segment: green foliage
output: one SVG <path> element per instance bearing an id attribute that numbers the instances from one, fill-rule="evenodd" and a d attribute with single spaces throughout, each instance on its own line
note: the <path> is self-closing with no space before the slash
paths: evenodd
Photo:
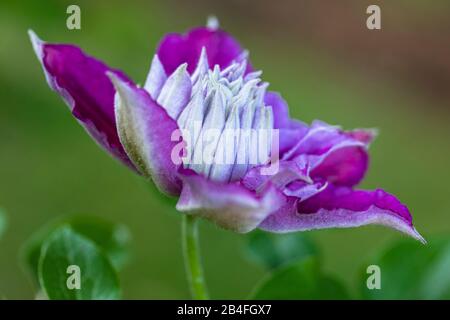
<path id="1" fill-rule="evenodd" d="M 24 262 L 48 299 L 119 299 L 120 291 L 117 275 L 117 271 L 121 269 L 128 259 L 128 246 L 130 238 L 130 234 L 124 225 L 113 223 L 100 218 L 88 216 L 73 216 L 52 223 L 35 234 L 24 247 L 22 254 Z M 68 288 L 67 282 L 70 277 L 76 277 L 79 269 L 79 278 L 80 288 Z M 77 270 L 73 270 L 71 266 L 76 266 Z"/>
<path id="2" fill-rule="evenodd" d="M 317 260 L 313 258 L 308 258 L 299 262 L 293 263 L 276 270 L 265 279 L 261 283 L 254 292 L 252 296 L 253 299 L 287 299 L 291 300 L 298 299 L 348 299 L 349 295 L 341 283 L 335 279 L 323 273 Z"/>
<path id="3" fill-rule="evenodd" d="M 92 241 L 76 232 L 68 225 L 59 227 L 49 235 L 43 244 L 38 269 L 39 280 L 41 287 L 49 299 L 65 300 L 106 299 L 118 299 L 120 296 L 120 292 L 118 280 L 115 270 L 107 257 L 97 245 Z M 79 280 L 79 288 L 69 287 L 72 280 L 75 284 Z M 78 268 L 79 272 L 69 269 L 74 266 Z"/>
<path id="4" fill-rule="evenodd" d="M 334 278 L 322 272 L 318 249 L 314 242 L 304 233 L 277 234 L 269 233 L 257 230 L 249 234 L 247 245 L 247 251 L 252 259 L 261 264 L 271 272 L 257 287 L 250 298 L 257 299 L 348 299 L 349 295 L 343 285 Z"/>
<path id="5" fill-rule="evenodd" d="M 361 289 L 362 297 L 366 299 L 450 299 L 450 240 L 436 239 L 431 241 L 425 246 L 418 242 L 408 241 L 397 243 L 380 254 L 365 265 L 379 265 L 381 272 L 381 289 L 375 289 L 369 290 L 366 284 L 368 275 L 366 271 L 366 267 L 363 268 L 360 277 Z"/>
<path id="6" fill-rule="evenodd" d="M 311 239 L 304 233 L 275 234 L 257 230 L 249 234 L 247 245 L 247 251 L 252 259 L 269 269 L 274 269 L 291 262 L 295 261 L 299 261 L 305 258 L 318 255 L 318 249 Z"/>
<path id="7" fill-rule="evenodd" d="M 5 212 L 1 207 L 0 209 L 0 238 L 1 238 L 5 231 L 7 227 L 7 217 Z"/>
<path id="8" fill-rule="evenodd" d="M 37 233 L 26 243 L 22 252 L 23 259 L 26 265 L 31 272 L 33 277 L 37 282 L 38 276 L 38 264 L 41 254 L 42 247 L 44 242 L 51 232 L 63 225 L 70 225 L 71 229 L 93 242 L 98 247 L 102 250 L 116 270 L 120 270 L 126 262 L 128 258 L 128 246 L 130 239 L 130 235 L 128 230 L 123 224 L 116 224 L 97 217 L 85 216 L 75 216 L 57 221 L 44 228 Z"/>
<path id="9" fill-rule="evenodd" d="M 99 247 L 103 250 L 110 260 L 112 264 L 117 270 L 121 270 L 126 263 L 129 257 L 128 247 L 131 237 L 129 231 L 125 225 L 113 223 L 96 217 L 83 217 L 77 216 L 69 220 L 71 227 L 78 233 L 90 239 Z"/>

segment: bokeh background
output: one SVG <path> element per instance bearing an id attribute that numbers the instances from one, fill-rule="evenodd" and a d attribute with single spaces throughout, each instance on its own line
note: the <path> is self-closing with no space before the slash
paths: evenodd
<path id="1" fill-rule="evenodd" d="M 97 215 L 127 225 L 132 235 L 131 260 L 120 276 L 125 298 L 188 298 L 188 291 L 184 276 L 180 244 L 180 218 L 170 202 L 165 201 L 140 179 L 100 150 L 73 118 L 59 97 L 48 89 L 39 64 L 34 55 L 26 31 L 30 27 L 46 41 L 74 43 L 113 66 L 121 68 L 137 82 L 143 83 L 157 42 L 167 32 L 182 32 L 193 26 L 204 24 L 209 14 L 216 14 L 222 27 L 237 37 L 250 52 L 254 67 L 264 69 L 264 79 L 288 101 L 292 115 L 307 122 L 319 119 L 348 128 L 377 126 L 381 134 L 371 148 L 371 166 L 363 188 L 382 187 L 399 197 L 411 209 L 416 227 L 425 236 L 450 233 L 449 163 L 450 109 L 450 4 L 449 0 L 348 1 L 296 1 L 231 0 L 225 1 L 49 1 L 2 1 L 0 5 L 0 206 L 8 213 L 9 227 L 0 242 L 0 296 L 10 299 L 34 297 L 35 291 L 19 260 L 20 247 L 34 232 L 57 216 L 80 213 Z M 213 298 L 244 298 L 266 271 L 246 258 L 242 249 L 247 237 L 222 230 L 204 221 L 201 225 L 201 240 L 207 279 Z M 322 247 L 324 268 L 357 288 L 356 272 L 372 253 L 404 236 L 382 227 L 371 226 L 357 229 L 316 231 L 309 234 Z M 382 31 L 369 31 L 366 27 L 366 9 L 369 4 L 379 4 L 382 11 Z M 66 8 L 70 3 L 81 6 L 81 30 L 67 30 L 66 25 Z"/>

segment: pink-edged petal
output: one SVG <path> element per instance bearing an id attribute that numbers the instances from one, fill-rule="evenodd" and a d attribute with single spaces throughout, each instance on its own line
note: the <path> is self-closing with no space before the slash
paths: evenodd
<path id="1" fill-rule="evenodd" d="M 329 182 L 336 185 L 351 186 L 357 185 L 364 177 L 369 165 L 369 157 L 367 149 L 377 134 L 376 130 L 370 129 L 354 129 L 356 130 L 338 133 L 343 137 L 341 141 L 332 146 L 327 152 L 318 157 L 318 160 L 315 166 L 312 166 L 311 173 L 311 177 L 314 179 L 318 178 L 325 179 Z"/>
<path id="2" fill-rule="evenodd" d="M 312 179 L 324 179 L 336 185 L 354 186 L 361 181 L 367 171 L 369 159 L 367 151 L 369 144 L 374 139 L 374 130 L 369 130 L 359 129 L 351 131 L 343 131 L 338 127 L 329 125 L 323 122 L 315 121 L 311 126 L 308 132 L 298 141 L 297 145 L 284 155 L 284 160 L 300 161 L 307 162 L 310 169 L 310 175 Z"/>
<path id="3" fill-rule="evenodd" d="M 237 61 L 243 52 L 238 42 L 230 35 L 223 30 L 204 27 L 199 27 L 191 30 L 185 34 L 172 33 L 165 36 L 160 43 L 157 52 L 158 56 L 164 67 L 166 74 L 170 74 L 176 70 L 178 66 L 184 63 L 188 63 L 188 72 L 192 74 L 197 66 L 201 53 L 203 47 L 205 47 L 207 54 L 210 68 L 217 64 L 223 69 L 236 59 Z"/>
<path id="4" fill-rule="evenodd" d="M 323 191 L 328 186 L 328 182 L 324 181 L 320 181 L 311 183 L 304 182 L 306 181 L 297 180 L 290 183 L 283 189 L 283 193 L 288 196 L 296 197 L 298 201 L 303 201 L 310 198 L 319 193 Z"/>
<path id="5" fill-rule="evenodd" d="M 288 153 L 284 155 L 284 159 L 288 160 L 304 154 L 313 155 L 320 155 L 325 153 L 337 144 L 343 141 L 348 140 L 348 136 L 337 126 L 333 126 L 317 120 L 312 123 L 307 132 Z"/>
<path id="6" fill-rule="evenodd" d="M 212 181 L 207 179 L 191 170 L 180 170 L 180 177 L 183 182 L 183 188 L 176 209 L 187 214 L 194 214 L 210 220 L 214 222 L 221 227 L 242 233 L 248 232 L 256 228 L 268 215 L 279 207 L 284 199 L 274 186 L 269 185 L 258 193 L 250 191 L 238 183 L 225 183 Z"/>
<path id="7" fill-rule="evenodd" d="M 349 132 L 347 132 L 348 135 L 357 140 L 368 145 L 376 138 L 378 134 L 378 130 L 376 128 L 372 128 L 370 129 L 355 129 Z"/>
<path id="8" fill-rule="evenodd" d="M 311 177 L 314 179 L 318 177 L 326 180 L 337 185 L 353 186 L 359 183 L 364 176 L 369 164 L 369 157 L 364 146 L 359 146 L 351 143 L 349 146 L 339 146 L 320 157 L 323 159 L 311 172 Z"/>
<path id="9" fill-rule="evenodd" d="M 119 136 L 122 143 L 130 159 L 138 169 L 144 176 L 152 179 L 160 191 L 171 196 L 178 196 L 181 189 L 181 183 L 177 176 L 177 172 L 179 165 L 173 156 L 180 156 L 178 155 L 172 155 L 173 152 L 182 141 L 178 141 L 176 137 L 173 140 L 172 135 L 179 131 L 177 124 L 167 113 L 167 112 L 152 99 L 147 91 L 137 87 L 124 81 L 113 73 L 107 73 L 117 91 L 115 106 L 115 111 Z"/>
<path id="10" fill-rule="evenodd" d="M 287 195 L 301 194 L 315 189 L 314 182 L 322 184 L 326 182 L 334 183 L 338 185 L 343 185 L 352 186 L 361 180 L 367 170 L 368 162 L 368 158 L 365 145 L 361 142 L 354 139 L 347 139 L 341 141 L 322 154 L 301 154 L 290 160 L 280 160 L 278 163 L 278 168 L 271 176 L 263 173 L 268 172 L 267 168 L 273 164 L 254 167 L 247 172 L 243 179 L 244 185 L 253 190 L 257 190 L 269 182 L 273 183 Z M 296 190 L 293 194 L 286 186 L 295 181 L 301 181 L 301 185 L 296 185 Z M 305 191 L 299 190 L 301 186 L 308 187 Z"/>
<path id="11" fill-rule="evenodd" d="M 312 184 L 313 182 L 309 176 L 309 168 L 302 163 L 298 163 L 294 161 L 284 161 L 282 160 L 277 163 L 278 169 L 272 174 L 266 174 L 268 170 L 264 171 L 264 169 L 268 169 L 270 165 L 264 165 L 255 167 L 249 170 L 243 178 L 242 182 L 244 186 L 251 190 L 259 190 L 265 187 L 269 183 L 274 185 L 278 188 L 282 189 L 291 182 L 299 180 Z"/>
<path id="12" fill-rule="evenodd" d="M 112 72 L 125 81 L 131 82 L 122 72 L 111 68 L 100 61 L 87 55 L 79 48 L 73 45 L 57 44 L 51 44 L 41 41 L 34 32 L 29 31 L 31 41 L 36 54 L 43 68 L 49 86 L 55 91 L 60 94 L 69 107 L 72 113 L 80 123 L 99 145 L 128 166 L 135 169 L 123 148 L 118 137 L 114 112 L 114 95 L 115 91 L 105 72 Z"/>
<path id="13" fill-rule="evenodd" d="M 408 209 L 393 196 L 380 189 L 372 191 L 354 190 L 347 187 L 337 187 L 330 184 L 325 190 L 306 200 L 300 203 L 296 197 L 288 197 L 283 207 L 263 221 L 259 227 L 265 230 L 275 232 L 284 232 L 303 231 L 328 228 L 344 228 L 355 227 L 372 224 L 384 225 L 393 228 L 406 234 L 420 241 L 425 242 L 422 236 L 417 232 L 412 223 L 412 218 Z"/>

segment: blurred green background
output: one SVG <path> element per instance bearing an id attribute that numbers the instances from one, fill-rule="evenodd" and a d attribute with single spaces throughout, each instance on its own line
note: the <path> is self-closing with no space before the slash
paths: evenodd
<path id="1" fill-rule="evenodd" d="M 31 281 L 19 262 L 19 248 L 31 234 L 49 221 L 59 216 L 78 213 L 93 214 L 126 224 L 132 233 L 132 259 L 120 276 L 125 298 L 188 298 L 188 291 L 182 261 L 180 242 L 180 217 L 175 210 L 140 179 L 102 151 L 75 121 L 60 98 L 48 88 L 26 32 L 30 27 L 46 41 L 75 43 L 91 54 L 124 71 L 140 84 L 144 81 L 155 48 L 160 38 L 167 32 L 182 32 L 193 26 L 204 24 L 209 14 L 216 14 L 222 27 L 237 37 L 250 52 L 254 66 L 264 71 L 264 79 L 288 101 L 292 116 L 308 122 L 319 119 L 348 128 L 377 126 L 381 134 L 371 148 L 372 162 L 363 188 L 382 187 L 400 198 L 411 209 L 416 227 L 425 236 L 450 233 L 450 202 L 448 182 L 450 178 L 449 122 L 450 118 L 450 2 L 446 0 L 424 1 L 255 1 L 54 1 L 1 1 L 0 8 L 0 205 L 8 214 L 9 226 L 0 243 L 0 296 L 10 299 L 19 298 L 32 299 L 35 293 Z M 247 237 L 219 229 L 206 222 L 201 224 L 201 240 L 207 280 L 213 298 L 244 298 L 266 271 L 245 259 L 242 246 Z M 361 280 L 355 276 L 363 261 L 379 249 L 405 236 L 382 227 L 370 226 L 358 229 L 317 231 L 310 234 L 322 249 L 324 269 L 339 276 L 356 288 Z M 380 4 L 382 12 L 382 31 L 369 31 L 365 25 L 368 4 Z M 81 6 L 81 30 L 66 29 L 66 8 L 70 3 Z"/>

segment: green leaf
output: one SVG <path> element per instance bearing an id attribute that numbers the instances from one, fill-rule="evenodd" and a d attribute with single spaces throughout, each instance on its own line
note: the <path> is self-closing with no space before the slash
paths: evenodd
<path id="1" fill-rule="evenodd" d="M 251 299 L 284 299 L 288 300 L 301 299 L 319 299 L 323 300 L 330 299 L 348 299 L 349 295 L 341 283 L 335 279 L 322 273 L 317 259 L 313 258 L 308 258 L 298 262 L 287 265 L 274 271 L 270 276 L 263 280 L 254 292 Z"/>
<path id="2" fill-rule="evenodd" d="M 73 230 L 94 242 L 107 256 L 113 265 L 119 272 L 128 260 L 128 247 L 130 239 L 130 234 L 127 228 L 121 224 L 116 224 L 97 217 L 87 216 L 74 216 L 68 218 L 60 219 L 37 232 L 25 245 L 22 251 L 22 257 L 26 265 L 30 270 L 37 282 L 37 273 L 39 258 L 40 258 L 42 245 L 46 238 L 51 233 L 61 225 L 70 225 Z"/>
<path id="3" fill-rule="evenodd" d="M 68 222 L 73 229 L 78 233 L 90 239 L 106 253 L 112 264 L 117 270 L 121 270 L 128 260 L 128 247 L 131 237 L 128 229 L 125 225 L 113 223 L 97 217 L 87 216 L 76 216 L 68 220 Z"/>
<path id="4" fill-rule="evenodd" d="M 0 210 L 0 238 L 2 237 L 7 227 L 7 217 L 5 212 L 1 207 Z"/>
<path id="5" fill-rule="evenodd" d="M 318 255 L 318 250 L 314 243 L 306 234 L 302 233 L 278 234 L 270 233 L 258 230 L 256 230 L 248 235 L 247 250 L 249 253 L 249 257 L 269 269 L 274 269 L 291 262 L 301 260 L 309 257 Z"/>
<path id="6" fill-rule="evenodd" d="M 41 256 L 39 260 L 38 272 L 40 285 L 48 298 L 54 300 L 95 300 L 118 299 L 120 295 L 118 279 L 115 271 L 109 260 L 97 246 L 94 242 L 83 236 L 77 233 L 68 226 L 61 226 L 50 234 L 43 244 Z M 76 288 L 77 276 L 79 280 L 79 288 Z M 68 285 L 72 284 L 75 288 Z"/>
<path id="7" fill-rule="evenodd" d="M 450 239 L 433 239 L 426 246 L 418 242 L 408 241 L 400 242 L 387 249 L 376 257 L 368 261 L 361 271 L 360 280 L 360 288 L 363 298 L 368 299 L 450 299 Z M 376 265 L 380 267 L 381 281 L 381 289 L 368 289 L 367 280 L 371 275 L 367 270 L 368 265 Z"/>

